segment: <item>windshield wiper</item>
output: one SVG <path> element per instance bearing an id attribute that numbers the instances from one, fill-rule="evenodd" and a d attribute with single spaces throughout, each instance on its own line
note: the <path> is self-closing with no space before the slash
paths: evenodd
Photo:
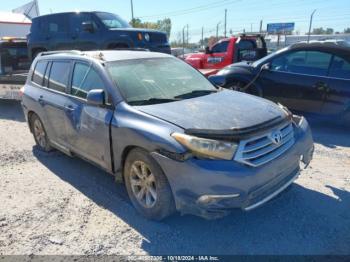
<path id="1" fill-rule="evenodd" d="M 128 104 L 133 105 L 148 105 L 153 104 L 166 103 L 171 102 L 178 101 L 181 99 L 171 98 L 149 98 L 151 99 L 141 100 L 129 101 Z"/>
<path id="2" fill-rule="evenodd" d="M 205 95 L 218 92 L 219 90 L 212 89 L 210 90 L 195 90 L 188 93 L 186 93 L 179 95 L 175 96 L 175 98 L 189 98 Z"/>

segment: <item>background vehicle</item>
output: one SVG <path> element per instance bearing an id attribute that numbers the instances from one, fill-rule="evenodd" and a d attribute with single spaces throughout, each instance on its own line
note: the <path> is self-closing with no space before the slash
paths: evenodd
<path id="1" fill-rule="evenodd" d="M 137 210 L 146 217 L 159 220 L 173 213 L 176 209 L 184 213 L 191 213 L 212 219 L 227 214 L 231 208 L 253 209 L 263 204 L 289 186 L 299 174 L 299 160 L 309 164 L 313 151 L 312 136 L 306 120 L 301 117 L 292 117 L 289 111 L 267 100 L 237 92 L 217 90 L 206 78 L 187 64 L 169 55 L 147 52 L 116 51 L 74 52 L 48 55 L 44 53 L 34 61 L 26 83 L 22 102 L 26 118 L 39 148 L 48 152 L 53 146 L 68 154 L 81 156 L 108 171 L 120 180 L 124 180 L 131 201 Z"/>
<path id="2" fill-rule="evenodd" d="M 211 75 L 217 73 L 221 69 L 231 64 L 242 61 L 254 61 L 267 55 L 267 51 L 266 44 L 263 36 L 257 35 L 242 35 L 237 37 L 231 37 L 226 39 L 222 39 L 211 47 L 212 48 L 207 47 L 205 53 L 198 53 L 186 55 L 185 61 L 206 75 Z"/>
<path id="3" fill-rule="evenodd" d="M 308 43 L 295 44 L 270 55 L 253 63 L 243 62 L 229 66 L 220 71 L 216 76 L 211 76 L 211 81 L 230 89 L 243 91 L 264 97 L 276 102 L 279 102 L 293 110 L 316 114 L 329 117 L 350 120 L 350 48 L 333 43 L 325 42 Z M 246 88 L 248 83 L 252 84 Z"/>
<path id="4" fill-rule="evenodd" d="M 31 31 L 28 37 L 28 47 L 32 60 L 39 52 L 51 50 L 100 50 L 113 49 L 136 48 L 143 48 L 158 52 L 170 53 L 170 47 L 166 34 L 156 30 L 133 28 L 126 22 L 118 16 L 114 14 L 103 12 L 71 12 L 67 13 L 59 13 L 46 15 L 34 18 L 32 21 Z"/>
<path id="5" fill-rule="evenodd" d="M 27 47 L 26 40 L 21 38 L 3 37 L 0 41 L 0 99 L 10 99 L 19 100 L 20 96 L 19 91 L 24 85 L 26 80 L 27 74 L 30 64 L 27 53 Z"/>

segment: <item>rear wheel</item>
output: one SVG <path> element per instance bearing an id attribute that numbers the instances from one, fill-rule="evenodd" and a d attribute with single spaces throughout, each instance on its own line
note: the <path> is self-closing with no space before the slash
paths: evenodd
<path id="1" fill-rule="evenodd" d="M 30 119 L 31 130 L 32 130 L 35 141 L 38 147 L 43 151 L 48 152 L 52 150 L 52 146 L 51 148 L 47 135 L 47 134 L 44 127 L 42 122 L 39 117 L 35 114 L 33 114 Z"/>
<path id="2" fill-rule="evenodd" d="M 166 177 L 157 162 L 146 151 L 139 149 L 134 149 L 129 154 L 126 160 L 124 168 L 124 175 L 125 183 L 130 200 L 136 209 L 144 216 L 149 219 L 157 220 L 161 220 L 175 212 L 175 205 L 171 189 Z"/>

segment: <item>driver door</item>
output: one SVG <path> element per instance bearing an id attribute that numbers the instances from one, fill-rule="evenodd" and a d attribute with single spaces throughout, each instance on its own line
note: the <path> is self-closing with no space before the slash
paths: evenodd
<path id="1" fill-rule="evenodd" d="M 74 41 L 74 49 L 83 51 L 86 50 L 97 50 L 99 45 L 98 46 L 99 39 L 101 39 L 100 35 L 100 31 L 98 26 L 97 23 L 95 23 L 91 14 L 85 13 L 79 13 L 77 14 L 71 15 L 71 32 L 70 32 L 72 40 Z M 92 24 L 94 30 L 90 32 L 83 29 L 83 23 L 88 23 Z"/>
<path id="2" fill-rule="evenodd" d="M 70 91 L 69 89 L 70 96 L 66 103 L 67 113 L 65 116 L 67 141 L 72 151 L 108 170 L 111 169 L 109 126 L 114 112 L 111 106 L 108 105 L 107 92 L 103 81 L 97 70 L 95 70 L 91 64 L 80 62 L 75 62 L 73 70 Z M 93 89 L 101 89 L 105 90 L 107 104 L 104 106 L 97 106 L 88 104 L 86 98 L 88 92 Z"/>
<path id="3" fill-rule="evenodd" d="M 226 66 L 227 65 L 231 64 L 231 60 L 227 53 L 230 43 L 230 41 L 226 40 L 217 43 L 211 48 L 210 53 L 209 55 L 208 53 L 204 62 L 204 68 L 209 69 L 220 69 Z"/>
<path id="4" fill-rule="evenodd" d="M 284 54 L 272 60 L 271 65 L 269 70 L 264 70 L 261 74 L 261 82 L 264 87 L 263 93 L 265 97 L 274 101 L 282 104 L 293 110 L 311 113 L 321 113 L 326 88 L 329 80 L 327 76 L 328 70 L 332 55 L 328 53 L 317 51 L 293 51 L 286 54 Z"/>

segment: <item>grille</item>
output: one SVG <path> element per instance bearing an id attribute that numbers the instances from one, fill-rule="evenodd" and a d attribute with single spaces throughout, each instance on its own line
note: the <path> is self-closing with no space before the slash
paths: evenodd
<path id="1" fill-rule="evenodd" d="M 273 130 L 268 133 L 264 135 L 241 141 L 238 147 L 235 158 L 236 161 L 252 166 L 256 167 L 267 163 L 278 157 L 286 151 L 295 143 L 293 125 L 289 123 L 281 127 Z"/>
<path id="2" fill-rule="evenodd" d="M 167 42 L 167 38 L 166 34 L 154 33 L 150 33 L 150 42 L 155 43 L 165 43 Z"/>

